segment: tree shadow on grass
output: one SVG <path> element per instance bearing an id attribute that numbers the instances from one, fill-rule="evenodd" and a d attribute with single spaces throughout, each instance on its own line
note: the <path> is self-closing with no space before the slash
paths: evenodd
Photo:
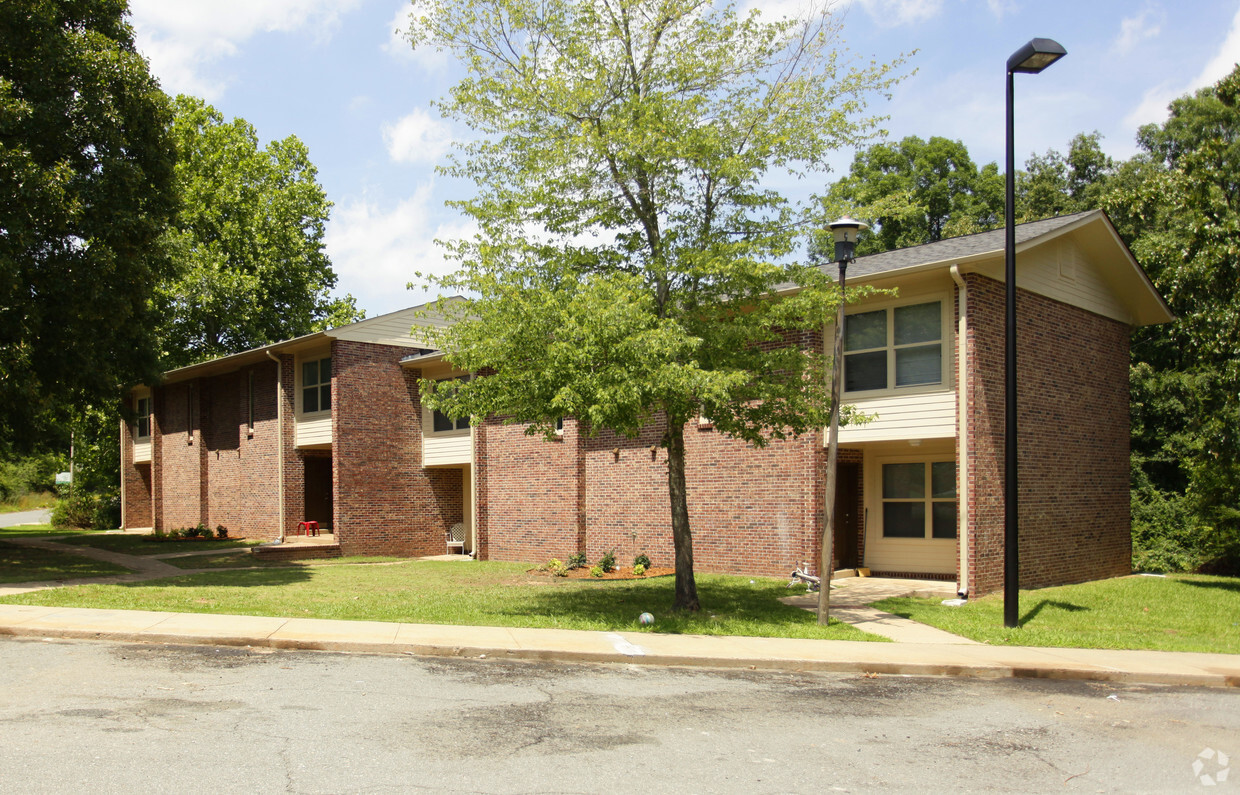
<path id="1" fill-rule="evenodd" d="M 815 614 L 780 603 L 778 597 L 786 594 L 782 585 L 765 582 L 751 583 L 743 578 L 714 579 L 698 578 L 697 587 L 702 610 L 696 613 L 675 612 L 671 608 L 674 601 L 674 578 L 667 577 L 654 580 L 575 583 L 539 589 L 510 609 L 499 611 L 506 616 L 532 614 L 570 618 L 579 626 L 584 623 L 595 629 L 631 631 L 645 629 L 639 622 L 639 616 L 646 611 L 655 616 L 655 624 L 648 629 L 662 633 L 737 634 L 741 632 L 777 636 L 829 635 L 831 631 L 817 628 Z"/>
<path id="2" fill-rule="evenodd" d="M 1180 579 L 1174 580 L 1178 583 L 1192 586 L 1200 588 L 1209 588 L 1223 590 L 1240 593 L 1240 578 L 1231 578 L 1223 579 L 1218 579 L 1207 580 L 1187 579 Z"/>
<path id="3" fill-rule="evenodd" d="M 1042 599 L 1020 619 L 1019 625 L 1022 627 L 1031 622 L 1041 611 L 1047 607 L 1063 610 L 1067 612 L 1082 612 L 1091 609 L 1083 606 L 1061 601 Z"/>
<path id="4" fill-rule="evenodd" d="M 273 587 L 308 582 L 313 578 L 313 571 L 306 567 L 297 566 L 234 570 L 224 569 L 215 571 L 174 575 L 162 578 L 117 584 L 122 587 L 136 589 L 155 587 L 195 588 L 210 587 L 237 588 L 264 587 Z"/>

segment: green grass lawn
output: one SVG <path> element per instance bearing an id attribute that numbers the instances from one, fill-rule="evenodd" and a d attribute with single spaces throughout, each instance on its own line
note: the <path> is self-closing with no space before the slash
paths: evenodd
<path id="1" fill-rule="evenodd" d="M 69 553 L 15 545 L 0 540 L 0 583 L 11 583 L 96 577 L 130 573 L 130 570 L 117 565 L 80 556 Z"/>
<path id="2" fill-rule="evenodd" d="M 1132 576 L 1076 585 L 1020 592 L 1019 601 L 1020 628 L 1008 629 L 1003 626 L 1003 597 L 1001 593 L 973 600 L 960 607 L 944 607 L 938 599 L 893 598 L 876 603 L 874 607 L 985 643 L 1007 645 L 1240 653 L 1240 578 L 1197 575 L 1180 575 L 1168 577 Z"/>
<path id="3" fill-rule="evenodd" d="M 132 584 L 79 586 L 8 597 L 3 602 L 39 605 L 469 625 L 558 628 L 592 630 L 639 630 L 638 615 L 649 611 L 656 616 L 653 632 L 865 640 L 883 640 L 836 621 L 826 628 L 818 626 L 813 613 L 779 603 L 777 599 L 788 594 L 784 580 L 708 575 L 696 577 L 703 611 L 695 615 L 672 615 L 668 609 L 673 600 L 673 578 L 665 577 L 642 580 L 591 581 L 559 579 L 527 573 L 528 563 L 410 561 L 392 565 L 362 565 L 338 562 L 249 570 L 225 570 Z"/>
<path id="4" fill-rule="evenodd" d="M 73 536 L 82 535 L 86 532 L 79 528 L 58 528 L 48 524 L 32 524 L 7 527 L 0 527 L 0 539 L 7 537 L 24 537 L 58 535 L 63 536 Z M 0 523 L 4 522 L 0 518 Z"/>

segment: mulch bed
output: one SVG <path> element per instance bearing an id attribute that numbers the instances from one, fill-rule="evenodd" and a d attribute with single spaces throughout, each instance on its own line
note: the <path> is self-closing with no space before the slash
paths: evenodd
<path id="1" fill-rule="evenodd" d="M 590 573 L 590 566 L 567 571 L 567 579 L 604 580 L 631 580 L 674 575 L 675 568 L 651 567 L 642 575 L 634 575 L 631 567 L 626 568 L 621 567 L 609 573 L 605 573 L 600 577 L 593 577 Z M 536 568 L 528 570 L 529 574 L 552 578 L 556 577 L 548 570 Z"/>

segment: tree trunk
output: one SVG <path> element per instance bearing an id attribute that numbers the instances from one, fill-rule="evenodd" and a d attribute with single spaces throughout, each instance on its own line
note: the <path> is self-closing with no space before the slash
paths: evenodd
<path id="1" fill-rule="evenodd" d="M 669 425 L 666 435 L 666 447 L 668 451 L 668 477 L 675 558 L 675 595 L 673 610 L 700 611 L 693 570 L 693 553 L 691 532 L 688 512 L 685 464 L 684 422 L 669 417 Z"/>

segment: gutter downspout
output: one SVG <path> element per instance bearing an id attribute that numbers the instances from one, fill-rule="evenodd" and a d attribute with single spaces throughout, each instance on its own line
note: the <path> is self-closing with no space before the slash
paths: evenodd
<path id="1" fill-rule="evenodd" d="M 956 264 L 950 266 L 950 273 L 958 288 L 958 308 L 959 316 L 957 332 L 958 356 L 958 371 L 957 382 L 959 426 L 957 455 L 959 484 L 960 518 L 960 582 L 958 586 L 958 596 L 968 598 L 970 577 L 969 556 L 970 527 L 969 522 L 969 506 L 968 405 L 967 317 L 968 301 L 967 286 Z"/>
<path id="2" fill-rule="evenodd" d="M 281 360 L 269 350 L 264 353 L 277 364 L 277 420 L 278 468 L 278 496 L 279 532 L 278 541 L 282 544 L 285 540 L 285 498 L 284 455 L 285 449 L 284 440 L 284 419 L 283 400 L 284 396 L 283 383 L 283 370 Z"/>

